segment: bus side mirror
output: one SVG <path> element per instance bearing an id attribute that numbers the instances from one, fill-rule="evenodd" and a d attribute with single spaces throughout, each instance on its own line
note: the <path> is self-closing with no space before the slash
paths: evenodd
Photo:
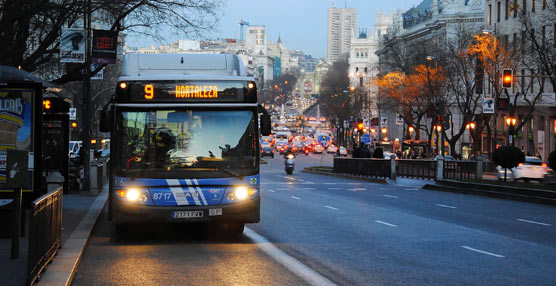
<path id="1" fill-rule="evenodd" d="M 110 132 L 111 127 L 112 123 L 111 117 L 110 102 L 99 112 L 99 131 L 104 132 Z"/>
<path id="2" fill-rule="evenodd" d="M 260 122 L 261 134 L 264 136 L 269 136 L 271 133 L 271 118 L 269 114 L 263 114 L 262 113 Z"/>

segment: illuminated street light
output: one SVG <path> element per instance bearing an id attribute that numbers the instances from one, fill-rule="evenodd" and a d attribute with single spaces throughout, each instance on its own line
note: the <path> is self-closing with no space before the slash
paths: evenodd
<path id="1" fill-rule="evenodd" d="M 381 133 L 384 135 L 386 135 L 387 131 L 388 131 L 386 127 L 384 127 L 381 129 Z"/>
<path id="2" fill-rule="evenodd" d="M 466 129 L 470 130 L 468 129 L 474 130 L 476 126 L 475 123 L 476 122 L 471 122 L 467 124 L 466 125 Z"/>

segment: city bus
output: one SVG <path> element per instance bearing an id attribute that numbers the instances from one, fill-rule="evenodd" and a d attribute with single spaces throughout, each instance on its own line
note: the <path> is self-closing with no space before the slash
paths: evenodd
<path id="1" fill-rule="evenodd" d="M 184 223 L 197 222 L 219 222 L 225 224 L 230 232 L 236 234 L 243 233 L 245 223 L 256 223 L 260 221 L 259 137 L 269 135 L 271 131 L 270 116 L 262 106 L 257 104 L 257 92 L 255 79 L 247 76 L 242 61 L 237 55 L 225 54 L 126 54 L 124 59 L 114 98 L 101 115 L 101 132 L 110 131 L 111 167 L 109 182 L 109 217 L 118 227 L 132 223 L 155 222 Z"/>

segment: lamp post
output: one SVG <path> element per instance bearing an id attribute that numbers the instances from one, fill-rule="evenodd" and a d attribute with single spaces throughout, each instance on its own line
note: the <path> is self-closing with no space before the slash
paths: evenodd
<path id="1" fill-rule="evenodd" d="M 442 132 L 442 125 L 440 124 L 438 124 L 434 126 L 434 128 L 437 132 L 437 153 L 440 155 L 444 156 L 444 150 L 443 152 L 444 147 L 443 145 L 444 143 L 442 139 L 442 142 L 440 142 L 439 137 L 442 137 L 443 139 Z"/>

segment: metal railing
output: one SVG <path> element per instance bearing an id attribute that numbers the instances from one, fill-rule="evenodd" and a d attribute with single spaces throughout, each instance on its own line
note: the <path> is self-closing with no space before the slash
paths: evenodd
<path id="1" fill-rule="evenodd" d="M 335 173 L 361 176 L 365 176 L 381 178 L 390 178 L 391 174 L 391 164 L 389 159 L 381 159 L 353 158 L 334 158 L 333 172 Z"/>
<path id="2" fill-rule="evenodd" d="M 55 191 L 41 196 L 31 203 L 31 212 L 27 268 L 27 285 L 33 285 L 38 278 L 40 274 L 46 266 L 52 259 L 61 245 L 62 219 L 62 198 L 63 188 L 61 187 Z"/>
<path id="3" fill-rule="evenodd" d="M 437 162 L 432 160 L 427 160 L 405 159 L 396 160 L 396 166 L 397 176 L 400 177 L 416 178 L 425 179 L 435 179 L 437 172 Z"/>
<path id="4" fill-rule="evenodd" d="M 458 180 L 467 179 L 476 179 L 476 174 L 477 162 L 471 161 L 444 161 L 443 175 L 443 179 L 454 179 Z"/>

